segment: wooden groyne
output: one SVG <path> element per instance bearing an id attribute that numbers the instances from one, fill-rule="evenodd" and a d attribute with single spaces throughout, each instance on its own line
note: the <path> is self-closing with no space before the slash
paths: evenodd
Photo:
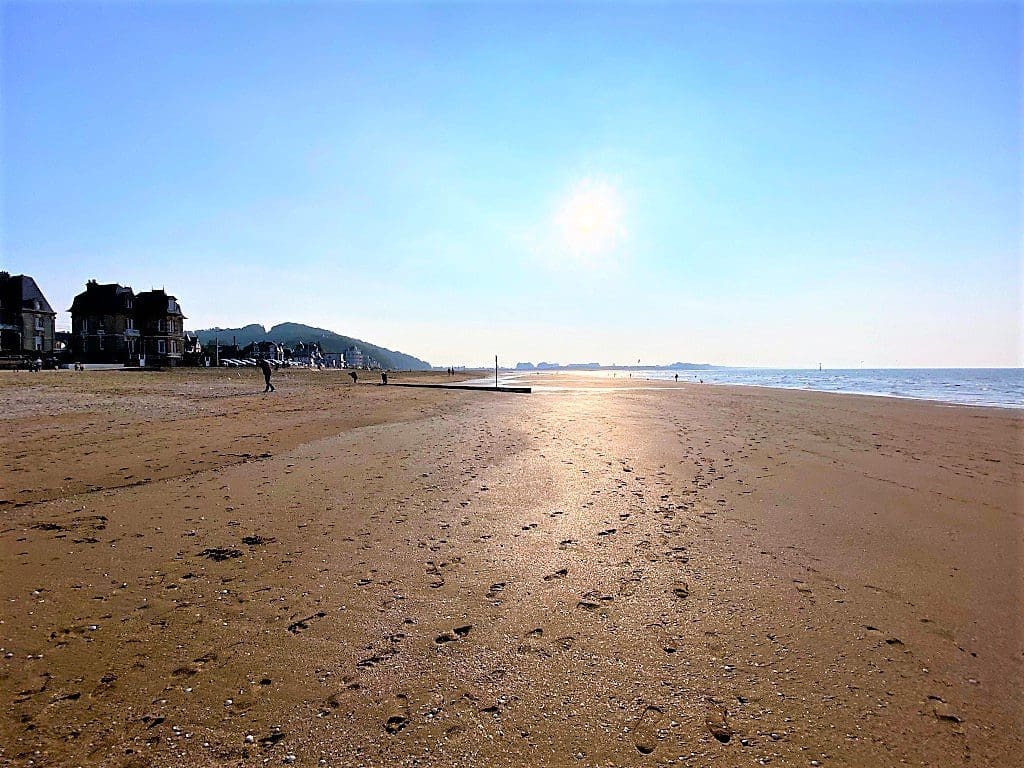
<path id="1" fill-rule="evenodd" d="M 479 386 L 463 384 L 440 384 L 418 383 L 407 383 L 389 382 L 386 386 L 428 388 L 463 390 L 494 392 L 519 393 L 529 394 L 533 390 L 529 387 L 495 386 Z"/>

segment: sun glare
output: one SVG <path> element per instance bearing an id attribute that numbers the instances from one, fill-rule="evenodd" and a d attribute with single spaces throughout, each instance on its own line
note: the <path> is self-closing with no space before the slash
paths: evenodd
<path id="1" fill-rule="evenodd" d="M 581 260 L 592 261 L 610 256 L 625 237 L 624 208 L 619 192 L 613 184 L 603 180 L 588 178 L 580 181 L 571 188 L 557 209 L 554 220 L 557 232 L 564 250 L 570 255 Z"/>

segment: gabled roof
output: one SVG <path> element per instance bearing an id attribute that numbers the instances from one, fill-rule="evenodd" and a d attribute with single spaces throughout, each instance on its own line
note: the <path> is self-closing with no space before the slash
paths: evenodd
<path id="1" fill-rule="evenodd" d="M 25 275 L 18 275 L 12 276 L 5 272 L 0 272 L 0 301 L 7 310 L 17 308 L 23 310 L 43 312 L 56 315 L 32 277 Z M 36 302 L 40 304 L 36 310 Z"/>

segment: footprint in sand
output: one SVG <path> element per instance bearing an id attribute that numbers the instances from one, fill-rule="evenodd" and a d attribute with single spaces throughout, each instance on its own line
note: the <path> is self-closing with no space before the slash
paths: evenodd
<path id="1" fill-rule="evenodd" d="M 327 615 L 325 611 L 320 611 L 314 614 L 292 622 L 287 628 L 289 633 L 298 634 L 308 629 L 309 629 L 309 622 L 325 617 Z"/>
<path id="2" fill-rule="evenodd" d="M 637 750 L 644 755 L 651 754 L 658 746 L 660 726 L 664 717 L 662 709 L 657 706 L 651 705 L 645 707 L 633 727 L 634 743 Z"/>
<path id="3" fill-rule="evenodd" d="M 503 591 L 505 587 L 505 582 L 496 582 L 491 585 L 488 592 L 486 594 L 486 598 L 493 599 L 497 597 L 498 593 Z"/>
<path id="4" fill-rule="evenodd" d="M 593 590 L 582 595 L 582 599 L 577 604 L 578 608 L 589 611 L 594 611 L 614 601 L 614 597 L 610 595 L 603 595 Z"/>
<path id="5" fill-rule="evenodd" d="M 353 677 L 347 676 L 342 679 L 344 687 L 340 690 L 333 693 L 326 699 L 325 704 L 318 713 L 318 717 L 325 717 L 330 715 L 333 710 L 339 709 L 344 706 L 347 708 L 351 699 L 361 687 L 359 682 L 355 681 Z"/>
<path id="6" fill-rule="evenodd" d="M 724 706 L 710 701 L 705 718 L 705 724 L 715 739 L 722 743 L 728 743 L 732 737 L 733 732 L 727 721 L 728 711 Z"/>
<path id="7" fill-rule="evenodd" d="M 385 712 L 386 716 L 384 724 L 384 730 L 388 733 L 394 735 L 404 729 L 409 723 L 411 718 L 408 702 L 408 697 L 403 694 L 397 694 L 393 699 L 388 701 Z"/>
<path id="8" fill-rule="evenodd" d="M 807 596 L 812 597 L 814 596 L 813 590 L 804 582 L 800 580 L 795 579 L 794 582 L 796 585 L 796 590 L 800 593 Z"/>
<path id="9" fill-rule="evenodd" d="M 472 629 L 472 625 L 464 625 L 453 629 L 453 633 L 444 633 L 435 638 L 435 644 L 442 645 L 467 637 L 470 633 Z"/>

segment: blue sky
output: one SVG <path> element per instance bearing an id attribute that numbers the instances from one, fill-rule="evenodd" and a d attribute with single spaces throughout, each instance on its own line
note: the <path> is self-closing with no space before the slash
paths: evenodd
<path id="1" fill-rule="evenodd" d="M 667 4 L 31 3 L 6 3 L 2 22 L 2 204 L 0 262 L 7 271 L 32 273 L 57 309 L 65 310 L 87 279 L 167 289 L 180 298 L 191 328 L 298 320 L 410 352 L 437 364 L 537 360 L 665 363 L 680 360 L 768 366 L 1021 366 L 1022 206 L 1021 6 L 1014 4 L 799 3 Z"/>

